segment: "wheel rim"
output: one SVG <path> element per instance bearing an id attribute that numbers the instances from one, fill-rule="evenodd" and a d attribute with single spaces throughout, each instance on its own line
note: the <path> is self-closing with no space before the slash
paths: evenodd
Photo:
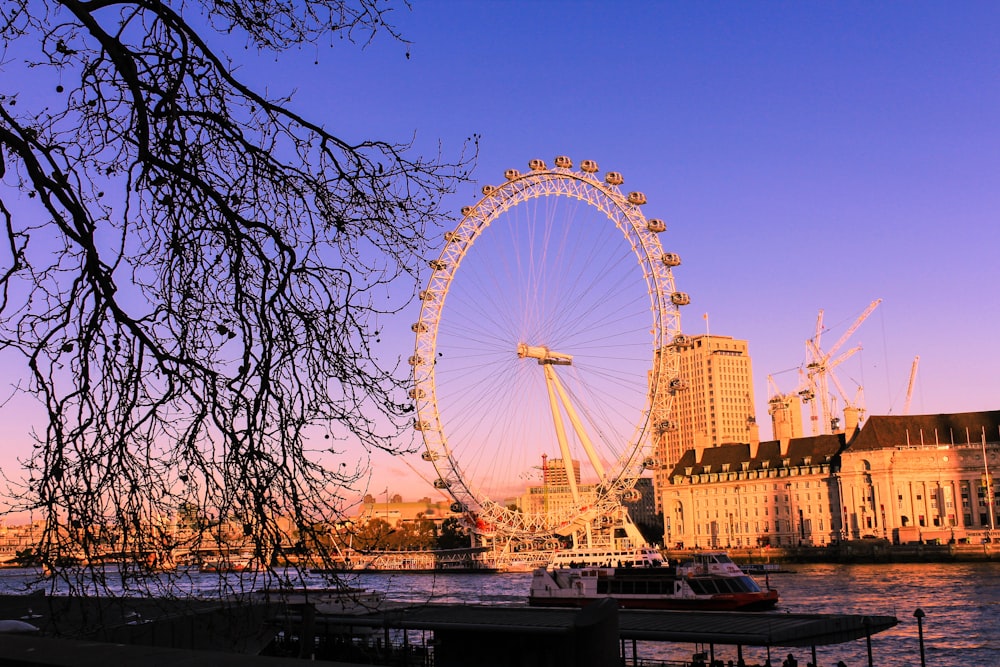
<path id="1" fill-rule="evenodd" d="M 435 466 L 438 486 L 474 517 L 477 531 L 512 535 L 548 535 L 562 527 L 603 514 L 618 506 L 622 495 L 650 462 L 658 425 L 666 423 L 672 399 L 665 386 L 678 374 L 675 338 L 681 325 L 671 267 L 658 236 L 663 224 L 645 219 L 637 202 L 645 198 L 621 193 L 613 173 L 601 181 L 593 171 L 541 167 L 536 161 L 526 174 L 508 171 L 506 183 L 485 187 L 483 199 L 463 210 L 463 221 L 445 236 L 445 246 L 437 260 L 430 261 L 432 274 L 421 295 L 421 314 L 413 328 L 416 334 L 413 370 L 414 425 L 424 438 L 424 458 Z M 529 503 L 535 510 L 517 511 L 508 507 L 508 498 L 530 486 L 542 486 L 542 458 L 580 460 L 581 484 L 588 494 L 581 501 Z M 538 348 L 574 357 L 566 368 L 558 368 L 564 395 L 577 407 L 577 422 L 591 435 L 580 436 L 569 428 L 568 449 L 557 447 L 551 399 L 555 392 L 547 389 Z M 575 469 L 549 471 L 572 485 Z M 579 454 L 589 436 L 596 444 L 591 455 Z M 560 403 L 557 411 L 567 417 L 575 410 Z"/>

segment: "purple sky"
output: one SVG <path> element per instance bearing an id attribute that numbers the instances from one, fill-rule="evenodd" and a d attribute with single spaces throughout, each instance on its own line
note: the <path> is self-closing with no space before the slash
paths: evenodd
<path id="1" fill-rule="evenodd" d="M 993 3 L 598 2 L 550 0 L 543 2 L 422 1 L 394 16 L 410 47 L 380 38 L 363 51 L 339 42 L 245 65 L 243 79 L 275 93 L 297 90 L 293 105 L 347 139 L 411 140 L 423 151 L 455 155 L 467 136 L 482 135 L 475 181 L 454 197 L 454 211 L 475 202 L 482 184 L 501 182 L 505 168 L 527 169 L 527 160 L 565 155 L 623 173 L 626 191 L 643 190 L 650 201 L 643 212 L 668 222 L 662 244 L 685 259 L 675 273 L 678 288 L 691 294 L 693 304 L 684 311 L 686 332 L 703 333 L 707 311 L 712 333 L 748 339 L 754 367 L 757 414 L 764 438 L 770 436 L 766 377 L 771 372 L 783 390 L 793 390 L 819 308 L 825 310 L 825 342 L 831 345 L 874 298 L 884 302 L 850 340 L 865 349 L 837 370 L 848 392 L 863 384 L 869 414 L 901 414 L 913 356 L 921 357 L 911 413 L 959 412 L 1000 408 L 1000 356 L 997 351 L 1000 226 L 1000 5 Z M 436 494 L 404 462 L 378 456 L 370 489 L 416 497 Z M 410 353 L 412 311 L 384 353 L 406 358 Z M 8 451 L 16 450 L 20 426 L 4 415 Z M 416 455 L 411 465 L 434 476 Z M 241 42 L 227 48 L 244 59 Z"/>
<path id="2" fill-rule="evenodd" d="M 1000 408 L 1000 357 L 997 352 L 1000 227 L 1000 7 L 990 3 L 747 3 L 459 2 L 421 4 L 397 21 L 412 44 L 408 60 L 402 48 L 380 43 L 346 62 L 322 53 L 317 71 L 330 73 L 328 93 L 309 94 L 308 103 L 324 105 L 333 128 L 401 137 L 414 130 L 421 146 L 441 138 L 447 152 L 472 133 L 482 134 L 477 188 L 465 188 L 454 208 L 473 203 L 482 183 L 499 183 L 506 168 L 526 169 L 528 159 L 564 154 L 624 173 L 626 190 L 643 190 L 649 199 L 645 214 L 668 221 L 662 243 L 685 259 L 675 273 L 678 287 L 692 294 L 684 329 L 704 333 L 703 313 L 708 312 L 711 332 L 749 340 L 753 360 L 758 421 L 764 437 L 771 435 L 766 406 L 769 372 L 785 392 L 793 389 L 819 309 L 825 310 L 825 345 L 832 345 L 874 299 L 884 301 L 842 349 L 861 343 L 864 349 L 836 370 L 848 393 L 863 385 L 869 414 L 902 414 L 912 360 L 921 357 L 910 413 L 959 412 Z M 413 477 L 405 465 L 380 461 L 375 489 L 394 472 Z"/>

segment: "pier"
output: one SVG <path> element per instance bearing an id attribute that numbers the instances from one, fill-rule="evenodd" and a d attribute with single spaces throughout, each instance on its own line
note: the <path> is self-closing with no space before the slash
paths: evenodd
<path id="1" fill-rule="evenodd" d="M 10 619 L 29 617 L 41 632 L 30 635 L 3 635 L 0 665 L 47 665 L 53 667 L 118 664 L 156 664 L 164 667 L 209 665 L 287 666 L 304 659 L 336 664 L 372 664 L 429 667 L 496 667 L 526 663 L 542 667 L 597 667 L 658 664 L 639 655 L 638 642 L 664 642 L 705 646 L 709 665 L 717 647 L 750 647 L 813 648 L 863 639 L 871 643 L 873 636 L 897 625 L 896 617 L 829 614 L 781 614 L 619 610 L 613 600 L 605 600 L 580 610 L 445 604 L 401 605 L 387 602 L 372 610 L 363 605 L 340 605 L 336 611 L 315 602 L 252 604 L 132 599 L 80 600 L 43 596 L 3 596 L 0 600 L 0 617 Z"/>

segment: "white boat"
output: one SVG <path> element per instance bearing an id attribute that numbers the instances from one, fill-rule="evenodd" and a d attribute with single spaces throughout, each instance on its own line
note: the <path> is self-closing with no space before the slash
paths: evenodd
<path id="1" fill-rule="evenodd" d="M 645 545 L 635 547 L 618 545 L 583 547 L 557 551 L 553 555 L 549 564 L 549 568 L 582 567 L 657 567 L 666 563 L 660 552 L 651 546 Z"/>
<path id="2" fill-rule="evenodd" d="M 581 607 L 604 598 L 614 598 L 623 609 L 672 609 L 718 611 L 753 611 L 773 608 L 778 601 L 778 591 L 769 588 L 763 589 L 723 552 L 701 552 L 693 555 L 693 559 L 673 566 L 662 560 L 650 560 L 636 567 L 636 560 L 622 561 L 622 565 L 577 565 L 573 567 L 538 568 L 533 573 L 528 602 L 530 606 Z"/>

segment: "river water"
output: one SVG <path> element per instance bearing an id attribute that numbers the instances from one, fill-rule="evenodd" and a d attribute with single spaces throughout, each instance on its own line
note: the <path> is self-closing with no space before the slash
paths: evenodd
<path id="1" fill-rule="evenodd" d="M 965 564 L 791 565 L 794 572 L 768 575 L 769 584 L 781 592 L 781 600 L 775 613 L 842 613 L 896 616 L 900 623 L 892 630 L 873 636 L 872 643 L 875 666 L 887 667 L 920 665 L 917 623 L 913 613 L 918 607 L 926 614 L 923 625 L 927 666 L 940 667 L 1000 667 L 1000 563 L 973 563 Z M 361 588 L 384 592 L 390 600 L 515 606 L 525 605 L 531 574 L 505 574 L 487 575 L 351 574 L 347 582 Z M 850 667 L 867 666 L 867 643 L 863 640 L 816 649 L 818 666 L 832 667 L 841 659 Z M 639 643 L 639 658 L 670 660 L 688 659 L 698 646 Z M 18 570 L 0 570 L 0 593 L 23 593 L 30 575 Z M 749 664 L 763 663 L 767 655 L 764 648 L 745 647 L 744 658 Z M 715 647 L 715 659 L 736 659 L 735 647 Z M 789 650 L 778 647 L 771 649 L 772 663 L 777 667 Z M 812 659 L 808 648 L 793 650 L 801 667 Z M 324 584 L 317 576 L 315 585 Z"/>

